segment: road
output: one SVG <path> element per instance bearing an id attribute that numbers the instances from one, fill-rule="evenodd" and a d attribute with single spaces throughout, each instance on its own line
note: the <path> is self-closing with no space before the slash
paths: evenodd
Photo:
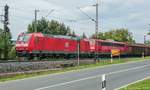
<path id="1" fill-rule="evenodd" d="M 106 74 L 107 86 L 107 90 L 113 90 L 129 83 L 135 82 L 136 81 L 150 76 L 150 61 L 146 60 L 148 61 L 134 62 L 124 64 L 112 65 L 108 66 L 82 70 L 67 72 L 65 73 L 48 75 L 25 79 L 12 81 L 8 82 L 0 83 L 0 90 L 101 90 L 101 76 L 102 74 Z"/>

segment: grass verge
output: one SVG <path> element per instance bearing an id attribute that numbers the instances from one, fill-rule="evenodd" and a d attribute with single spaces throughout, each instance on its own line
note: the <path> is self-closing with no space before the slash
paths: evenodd
<path id="1" fill-rule="evenodd" d="M 144 80 L 140 82 L 133 84 L 130 85 L 124 88 L 120 89 L 121 90 L 150 90 L 150 79 L 146 79 L 148 80 Z"/>
<path id="2" fill-rule="evenodd" d="M 0 77 L 0 82 L 8 81 L 13 80 L 26 78 L 38 76 L 43 75 L 51 74 L 63 72 L 77 70 L 88 68 L 98 67 L 108 65 L 117 64 L 129 62 L 133 61 L 137 61 L 148 60 L 150 59 L 150 57 L 145 57 L 145 59 L 141 58 L 128 58 L 118 59 L 114 59 L 113 62 L 110 62 L 110 60 L 102 60 L 99 62 L 95 64 L 89 64 L 87 65 L 83 64 L 79 66 L 73 67 L 65 68 L 58 70 L 50 70 L 38 72 L 31 73 L 19 74 L 18 74 L 14 76 L 10 76 Z"/>

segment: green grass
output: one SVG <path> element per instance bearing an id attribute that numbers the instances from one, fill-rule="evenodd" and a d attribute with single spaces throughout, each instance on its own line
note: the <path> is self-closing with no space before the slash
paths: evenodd
<path id="1" fill-rule="evenodd" d="M 140 82 L 133 84 L 130 85 L 124 88 L 120 89 L 121 90 L 150 90 L 150 79 L 146 79 L 148 80 L 144 80 Z"/>
<path id="2" fill-rule="evenodd" d="M 89 64 L 87 65 L 83 64 L 79 66 L 66 68 L 59 70 L 51 70 L 36 72 L 28 74 L 18 74 L 14 76 L 10 76 L 0 77 L 0 82 L 8 81 L 13 80 L 26 78 L 38 76 L 43 75 L 51 74 L 63 72 L 77 70 L 88 68 L 98 67 L 108 65 L 116 64 L 129 62 L 133 61 L 137 61 L 148 60 L 150 59 L 150 57 L 145 57 L 145 59 L 141 58 L 126 58 L 120 59 L 120 60 L 116 58 L 116 59 L 113 60 L 113 62 L 110 62 L 110 60 L 99 60 L 101 61 L 95 64 Z"/>

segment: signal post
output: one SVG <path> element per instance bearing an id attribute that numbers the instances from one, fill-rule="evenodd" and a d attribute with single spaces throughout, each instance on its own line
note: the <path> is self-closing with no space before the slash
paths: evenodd
<path id="1" fill-rule="evenodd" d="M 9 11 L 9 6 L 6 4 L 4 7 L 4 33 L 5 37 L 4 44 L 4 50 L 5 48 L 4 53 L 4 59 L 7 59 L 8 55 L 7 57 L 7 49 L 8 51 L 7 43 L 8 45 L 7 40 L 7 33 L 10 31 L 8 26 L 9 22 L 9 15 L 8 17 L 9 12 L 8 9 Z"/>

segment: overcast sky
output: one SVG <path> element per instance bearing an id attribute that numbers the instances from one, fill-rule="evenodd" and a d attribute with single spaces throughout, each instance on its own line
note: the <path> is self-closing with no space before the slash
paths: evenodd
<path id="1" fill-rule="evenodd" d="M 95 32 L 95 27 L 94 22 L 93 22 L 80 11 L 77 7 L 79 7 L 90 16 L 95 19 L 95 9 L 92 5 L 96 3 L 96 0 L 0 0 L 0 6 L 3 6 L 7 3 L 10 7 L 10 26 L 13 37 L 13 39 L 16 39 L 18 34 L 27 30 L 27 25 L 33 21 L 34 17 L 34 10 L 37 9 L 41 11 L 39 12 L 38 13 L 38 19 L 41 19 L 41 17 L 45 17 L 52 9 L 54 9 L 54 12 L 52 13 L 47 17 L 46 18 L 50 20 L 55 19 L 61 22 L 63 22 L 67 25 L 71 27 L 78 35 L 82 35 L 83 31 L 84 32 L 89 36 Z M 103 32 L 116 28 L 128 28 L 130 32 L 132 32 L 134 37 L 136 41 L 142 43 L 143 41 L 144 34 L 145 34 L 150 30 L 150 26 L 147 25 L 150 23 L 150 10 L 149 12 L 150 6 L 150 0 L 99 0 L 100 5 L 99 10 L 100 15 L 99 16 L 100 26 L 99 24 L 100 30 L 98 31 Z M 3 8 L 1 7 L 0 8 L 0 12 L 2 15 L 3 11 Z M 2 23 L 1 26 L 2 28 Z"/>

